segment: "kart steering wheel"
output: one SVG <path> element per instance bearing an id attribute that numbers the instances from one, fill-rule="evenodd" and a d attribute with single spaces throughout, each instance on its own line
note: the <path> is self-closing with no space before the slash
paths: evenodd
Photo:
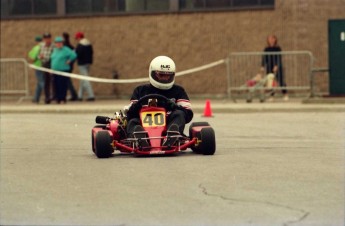
<path id="1" fill-rule="evenodd" d="M 163 101 L 158 103 L 163 104 L 164 105 L 162 106 L 168 110 L 172 110 L 176 108 L 177 107 L 176 103 L 171 100 L 168 98 L 162 95 L 158 94 L 149 94 L 140 98 L 135 104 L 137 104 L 141 106 L 143 106 L 143 102 L 146 101 L 148 101 L 148 99 L 153 99 L 155 98 L 161 101 Z"/>
<path id="2" fill-rule="evenodd" d="M 152 99 L 156 98 L 158 103 L 158 105 L 160 105 L 166 109 L 168 111 L 172 111 L 179 107 L 178 106 L 177 104 L 166 97 L 162 95 L 158 94 L 149 94 L 142 97 L 136 102 L 132 104 L 127 113 L 127 115 L 128 119 L 135 118 L 139 117 L 139 112 L 143 105 L 144 105 L 144 101 L 148 101 L 148 99 Z"/>

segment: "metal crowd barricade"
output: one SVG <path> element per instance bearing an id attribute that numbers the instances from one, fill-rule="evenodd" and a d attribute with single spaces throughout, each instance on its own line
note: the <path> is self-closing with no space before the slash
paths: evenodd
<path id="1" fill-rule="evenodd" d="M 1 64 L 0 69 L 0 95 L 8 94 L 23 95 L 21 98 L 22 99 L 29 96 L 28 72 L 27 60 L 20 58 L 10 58 L 6 59 L 0 59 Z"/>
<path id="2" fill-rule="evenodd" d="M 236 98 L 245 95 L 243 93 L 248 91 L 248 87 L 246 85 L 247 81 L 249 80 L 259 73 L 262 66 L 262 58 L 267 55 L 281 55 L 282 61 L 284 78 L 287 86 L 285 87 L 278 87 L 270 88 L 262 87 L 257 89 L 262 91 L 267 89 L 274 90 L 282 90 L 282 89 L 298 91 L 310 91 L 312 83 L 312 70 L 314 61 L 314 57 L 310 51 L 287 51 L 283 52 L 237 52 L 229 54 L 227 62 L 228 86 L 228 97 L 235 100 Z"/>
<path id="3" fill-rule="evenodd" d="M 316 75 L 318 74 L 322 74 L 329 73 L 329 68 L 313 68 L 311 74 L 311 89 L 310 98 L 312 98 L 319 97 L 321 94 L 320 90 L 317 90 L 318 85 L 317 82 L 320 78 L 318 79 Z M 324 83 L 324 80 L 320 81 Z M 327 83 L 328 85 L 328 82 Z"/>

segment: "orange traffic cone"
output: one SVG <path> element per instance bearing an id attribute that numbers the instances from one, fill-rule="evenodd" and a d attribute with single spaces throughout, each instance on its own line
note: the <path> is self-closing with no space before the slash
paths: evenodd
<path id="1" fill-rule="evenodd" d="M 210 100 L 206 100 L 206 102 L 204 112 L 203 117 L 213 117 L 212 113 Z"/>

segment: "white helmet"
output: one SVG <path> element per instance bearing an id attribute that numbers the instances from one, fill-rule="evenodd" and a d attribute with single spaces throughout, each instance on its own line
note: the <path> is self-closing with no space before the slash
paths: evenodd
<path id="1" fill-rule="evenodd" d="M 167 90 L 171 88 L 173 86 L 175 78 L 175 73 L 176 69 L 174 61 L 170 58 L 166 56 L 158 56 L 151 61 L 149 69 L 149 77 L 151 85 L 159 89 Z"/>

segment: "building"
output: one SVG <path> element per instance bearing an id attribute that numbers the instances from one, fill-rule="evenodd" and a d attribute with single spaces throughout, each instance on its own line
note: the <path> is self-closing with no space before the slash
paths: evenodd
<path id="1" fill-rule="evenodd" d="M 262 51 L 266 43 L 266 36 L 273 33 L 279 38 L 279 43 L 283 50 L 307 50 L 312 52 L 316 60 L 315 67 L 328 67 L 328 19 L 345 19 L 345 0 L 205 0 L 120 0 L 100 1 L 90 0 L 60 1 L 56 0 L 32 1 L 1 0 L 1 58 L 26 58 L 26 53 L 33 46 L 35 36 L 44 32 L 51 32 L 53 36 L 61 35 L 65 31 L 72 35 L 78 31 L 83 31 L 88 39 L 92 42 L 95 50 L 94 61 L 91 71 L 92 76 L 103 78 L 112 78 L 114 69 L 119 73 L 120 78 L 139 78 L 148 76 L 148 66 L 151 60 L 158 55 L 169 55 L 176 63 L 178 71 L 186 70 L 226 58 L 230 52 Z M 209 94 L 216 95 L 224 95 L 227 91 L 226 64 L 177 78 L 177 82 L 183 85 L 190 94 L 195 95 Z M 93 83 L 94 89 L 97 96 L 107 96 L 117 94 L 128 96 L 137 84 L 121 84 Z M 322 91 L 327 92 L 328 82 L 327 74 L 320 74 L 318 85 Z M 34 76 L 30 76 L 30 93 L 33 93 L 35 82 Z M 15 2 L 27 2 L 28 6 L 19 5 Z M 78 82 L 74 81 L 76 87 Z"/>

